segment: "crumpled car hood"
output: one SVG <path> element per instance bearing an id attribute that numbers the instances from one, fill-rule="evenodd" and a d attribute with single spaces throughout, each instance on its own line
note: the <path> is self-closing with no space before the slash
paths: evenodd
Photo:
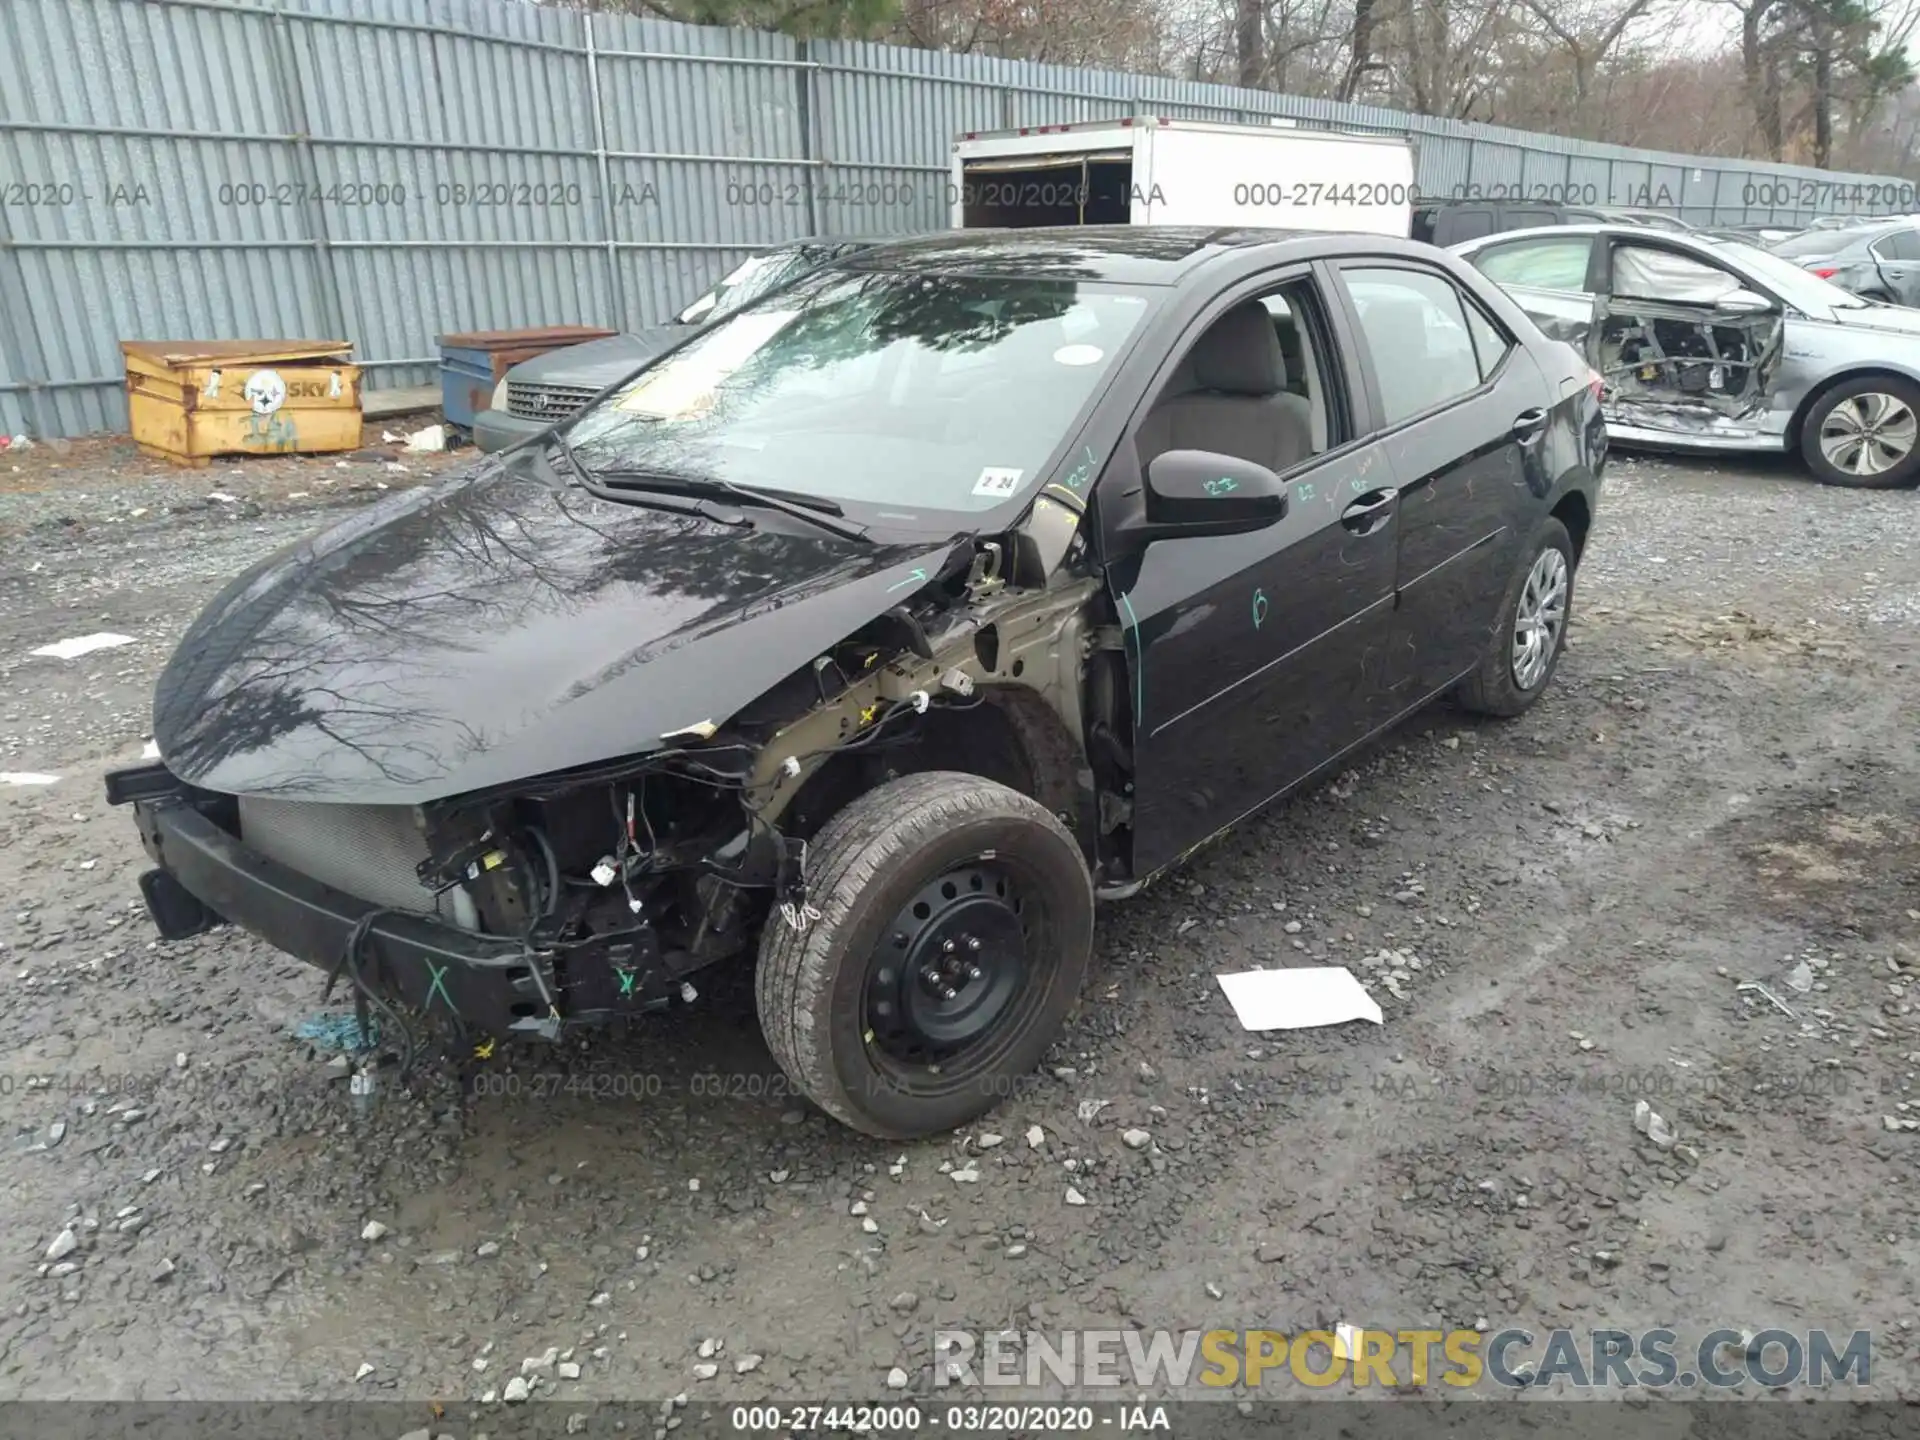
<path id="1" fill-rule="evenodd" d="M 717 724 L 823 650 L 898 603 L 938 568 L 955 543 L 861 546 L 829 535 L 742 528 L 608 501 L 551 483 L 528 453 L 512 451 L 442 486 L 404 493 L 263 561 L 229 585 L 191 625 L 156 687 L 154 735 L 165 764 L 182 779 L 211 790 L 341 802 L 416 804 L 661 747 L 663 736 L 710 720 Z"/>

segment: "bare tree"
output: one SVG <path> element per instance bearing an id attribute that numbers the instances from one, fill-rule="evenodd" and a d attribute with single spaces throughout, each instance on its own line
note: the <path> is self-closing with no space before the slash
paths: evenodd
<path id="1" fill-rule="evenodd" d="M 1621 41 L 1627 30 L 1650 9 L 1655 0 L 1521 0 L 1522 6 L 1540 22 L 1566 52 L 1572 68 L 1576 106 L 1584 112 L 1593 74 Z"/>

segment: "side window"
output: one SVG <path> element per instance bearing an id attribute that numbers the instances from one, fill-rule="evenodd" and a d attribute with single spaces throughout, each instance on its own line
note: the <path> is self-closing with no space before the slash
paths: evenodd
<path id="1" fill-rule="evenodd" d="M 1612 294 L 1618 299 L 1634 299 L 1676 304 L 1711 305 L 1743 286 L 1741 281 L 1728 271 L 1674 251 L 1645 245 L 1625 244 L 1614 248 Z"/>
<path id="2" fill-rule="evenodd" d="M 1898 261 L 1911 261 L 1920 260 L 1920 230 L 1900 230 L 1883 237 L 1874 247 L 1881 258 Z"/>
<path id="3" fill-rule="evenodd" d="M 1480 379 L 1484 381 L 1492 376 L 1512 347 L 1512 343 L 1504 332 L 1472 301 L 1467 300 L 1464 307 L 1467 325 L 1477 358 Z"/>
<path id="4" fill-rule="evenodd" d="M 1141 466 L 1170 449 L 1197 449 L 1232 455 L 1284 473 L 1339 442 L 1348 428 L 1338 394 L 1327 378 L 1332 361 L 1319 293 L 1304 276 L 1233 305 L 1202 332 L 1183 356 L 1140 425 L 1135 441 Z"/>
<path id="5" fill-rule="evenodd" d="M 1475 267 L 1497 284 L 1580 292 L 1585 292 L 1592 242 L 1588 236 L 1571 236 L 1491 246 L 1472 257 Z"/>
<path id="6" fill-rule="evenodd" d="M 1452 283 L 1440 275 L 1415 270 L 1355 268 L 1340 271 L 1354 304 L 1380 392 L 1386 426 L 1393 426 L 1472 391 L 1482 382 L 1480 365 L 1463 298 Z"/>

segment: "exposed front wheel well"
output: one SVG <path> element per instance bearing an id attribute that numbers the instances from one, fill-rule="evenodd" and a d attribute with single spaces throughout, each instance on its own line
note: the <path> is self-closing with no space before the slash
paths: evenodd
<path id="1" fill-rule="evenodd" d="M 934 771 L 974 774 L 1032 798 L 1060 817 L 1086 849 L 1093 831 L 1087 810 L 1085 763 L 1073 738 L 1040 696 L 1022 686 L 985 686 L 972 705 L 936 708 L 905 725 L 885 743 L 851 748 L 828 759 L 805 783 L 782 813 L 778 824 L 786 831 L 808 839 L 840 811 L 867 792 L 899 776 Z"/>

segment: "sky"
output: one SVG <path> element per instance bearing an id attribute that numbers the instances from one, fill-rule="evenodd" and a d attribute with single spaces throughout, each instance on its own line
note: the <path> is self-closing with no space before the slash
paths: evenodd
<path id="1" fill-rule="evenodd" d="M 1641 20 L 1633 33 L 1672 36 L 1667 42 L 1674 50 L 1701 55 L 1719 53 L 1735 42 L 1739 32 L 1739 12 L 1734 6 L 1705 0 L 1662 0 Z"/>

